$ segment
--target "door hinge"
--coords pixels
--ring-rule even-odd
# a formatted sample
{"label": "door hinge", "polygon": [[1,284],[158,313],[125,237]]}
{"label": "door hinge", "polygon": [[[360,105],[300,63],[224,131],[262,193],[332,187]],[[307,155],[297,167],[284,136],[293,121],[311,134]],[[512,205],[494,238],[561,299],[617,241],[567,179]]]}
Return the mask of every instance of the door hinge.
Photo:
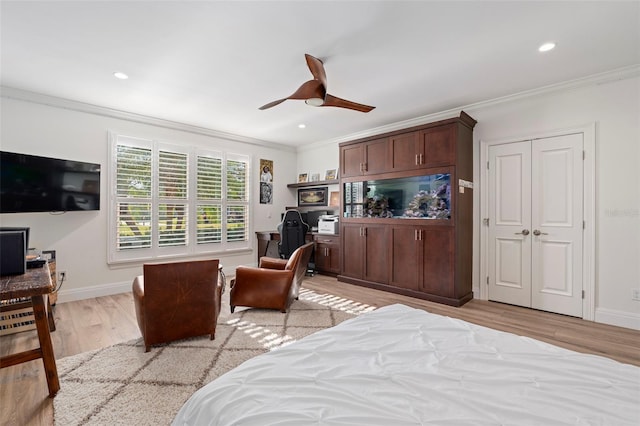
{"label": "door hinge", "polygon": [[483,218],[483,223],[485,226],[489,226],[490,220],[489,218]]}
{"label": "door hinge", "polygon": [[488,286],[489,282],[489,276],[487,276],[486,279],[486,283]]}
{"label": "door hinge", "polygon": [[586,291],[582,290],[582,299],[585,299],[585,292]]}
{"label": "door hinge", "polygon": [[584,149],[582,152],[582,157],[584,161],[586,158],[586,152]]}
{"label": "door hinge", "polygon": [[486,166],[487,169],[490,169],[489,162],[490,161],[487,161]]}
{"label": "door hinge", "polygon": [[586,229],[586,221],[583,221],[583,229]]}

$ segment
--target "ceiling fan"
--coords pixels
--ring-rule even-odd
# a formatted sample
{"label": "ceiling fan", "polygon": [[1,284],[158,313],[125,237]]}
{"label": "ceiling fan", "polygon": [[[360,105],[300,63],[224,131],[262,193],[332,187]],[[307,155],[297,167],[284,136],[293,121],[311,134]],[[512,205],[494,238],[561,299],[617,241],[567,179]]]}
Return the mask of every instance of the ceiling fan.
{"label": "ceiling fan", "polygon": [[294,100],[305,100],[305,103],[312,106],[327,106],[344,108],[364,112],[368,112],[374,109],[375,107],[365,105],[339,98],[327,93],[327,80],[323,62],[319,59],[307,54],[305,54],[307,64],[314,78],[302,84],[293,94],[288,97],[274,101],[260,107],[261,111],[275,106],[289,99]]}

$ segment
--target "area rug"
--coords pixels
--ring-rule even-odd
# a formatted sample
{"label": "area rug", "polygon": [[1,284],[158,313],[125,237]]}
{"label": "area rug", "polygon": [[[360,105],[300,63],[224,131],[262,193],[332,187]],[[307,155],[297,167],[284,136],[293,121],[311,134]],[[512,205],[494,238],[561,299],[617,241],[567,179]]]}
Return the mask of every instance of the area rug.
{"label": "area rug", "polygon": [[179,341],[156,347],[146,354],[141,338],[112,346],[57,360],[61,388],[54,401],[54,421],[56,425],[169,425],[183,404],[196,390],[250,358],[281,347],[322,329],[330,327],[357,315],[376,308],[334,296],[301,289],[299,300],[294,301],[289,312],[285,314],[278,311],[257,309],[236,310],[234,314],[223,310],[218,321],[215,340],[211,341],[207,336]]}

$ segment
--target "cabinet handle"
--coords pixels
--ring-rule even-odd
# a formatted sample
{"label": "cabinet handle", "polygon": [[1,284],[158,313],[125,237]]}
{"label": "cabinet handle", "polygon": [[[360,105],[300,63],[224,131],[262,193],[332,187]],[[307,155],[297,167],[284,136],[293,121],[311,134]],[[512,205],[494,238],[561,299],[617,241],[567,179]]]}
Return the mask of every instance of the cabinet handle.
{"label": "cabinet handle", "polygon": [[366,163],[363,163],[363,170],[365,173],[368,169],[368,163],[364,162]]}
{"label": "cabinet handle", "polygon": [[420,156],[420,163],[419,163],[420,165],[424,164],[424,159],[423,161],[424,156],[425,155],[421,153],[419,154]]}
{"label": "cabinet handle", "polygon": [[325,256],[328,257],[329,257],[329,248],[325,248]]}
{"label": "cabinet handle", "polygon": [[416,154],[415,157],[415,164],[417,165],[421,164],[419,162],[419,154]]}

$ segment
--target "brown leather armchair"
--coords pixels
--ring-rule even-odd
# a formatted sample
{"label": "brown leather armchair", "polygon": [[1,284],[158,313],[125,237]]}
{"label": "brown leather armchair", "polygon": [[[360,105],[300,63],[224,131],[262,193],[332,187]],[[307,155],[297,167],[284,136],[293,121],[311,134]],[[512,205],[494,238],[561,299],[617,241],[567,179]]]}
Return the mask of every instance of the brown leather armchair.
{"label": "brown leather armchair", "polygon": [[314,243],[310,242],[300,247],[293,252],[289,259],[280,259],[261,257],[258,268],[241,266],[236,269],[236,276],[230,291],[230,308],[233,313],[236,306],[244,306],[257,308],[278,309],[285,314],[294,299],[297,299],[300,286],[306,274],[308,263],[312,254]]}
{"label": "brown leather armchair", "polygon": [[203,260],[156,264],[144,264],[143,275],[134,278],[132,286],[137,321],[144,341],[146,353],[150,350],[151,345],[208,334],[214,339],[217,320],[220,310],[222,283],[218,278],[219,260]]}

